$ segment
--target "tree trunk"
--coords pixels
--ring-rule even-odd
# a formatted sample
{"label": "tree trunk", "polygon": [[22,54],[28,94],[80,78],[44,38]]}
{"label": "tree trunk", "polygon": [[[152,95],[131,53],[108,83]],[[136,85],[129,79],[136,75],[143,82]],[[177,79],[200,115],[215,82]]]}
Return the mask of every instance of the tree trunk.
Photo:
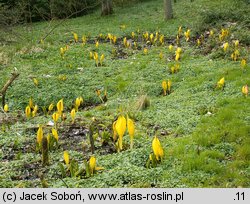
{"label": "tree trunk", "polygon": [[171,0],[164,0],[164,8],[165,16],[165,20],[172,19],[173,17],[173,13]]}
{"label": "tree trunk", "polygon": [[109,15],[113,13],[112,2],[112,0],[102,0],[102,11],[101,15]]}

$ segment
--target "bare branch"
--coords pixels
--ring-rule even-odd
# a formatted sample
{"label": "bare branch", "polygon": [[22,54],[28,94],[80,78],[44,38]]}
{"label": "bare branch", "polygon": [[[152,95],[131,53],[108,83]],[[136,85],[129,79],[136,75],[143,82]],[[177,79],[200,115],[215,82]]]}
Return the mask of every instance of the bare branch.
{"label": "bare branch", "polygon": [[[59,26],[62,24],[68,19],[75,15],[84,11],[85,10],[89,9],[94,8],[102,3],[99,1],[97,1],[97,3],[91,6],[87,7],[84,8],[71,14],[65,18],[57,24],[43,37],[40,39],[44,40]],[[38,44],[40,41],[39,39],[39,41]]]}
{"label": "bare branch", "polygon": [[5,98],[6,92],[8,88],[12,83],[19,75],[20,74],[14,71],[15,72],[11,73],[11,78],[7,81],[3,87],[0,92],[0,96],[2,96],[2,107],[4,107],[5,103]]}

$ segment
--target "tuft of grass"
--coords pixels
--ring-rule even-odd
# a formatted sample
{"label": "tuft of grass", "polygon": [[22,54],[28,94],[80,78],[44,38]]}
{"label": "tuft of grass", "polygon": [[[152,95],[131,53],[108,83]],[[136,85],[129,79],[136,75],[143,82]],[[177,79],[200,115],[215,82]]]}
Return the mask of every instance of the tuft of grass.
{"label": "tuft of grass", "polygon": [[[224,52],[217,38],[222,27],[230,28],[230,36],[227,40],[232,48],[232,40],[240,39],[240,57],[244,57],[249,61],[247,22],[249,18],[245,3],[240,4],[232,0],[214,1],[203,0],[189,1],[178,1],[174,5],[175,18],[166,23],[163,18],[162,0],[157,0],[135,4],[129,7],[120,8],[111,16],[100,17],[98,12],[79,18],[67,20],[61,25],[41,44],[36,44],[58,21],[36,23],[27,27],[19,26],[14,29],[24,38],[18,40],[10,36],[12,43],[6,43],[0,49],[0,61],[4,61],[0,66],[0,87],[9,77],[9,73],[16,67],[21,74],[17,81],[9,88],[6,97],[10,110],[9,114],[19,119],[9,125],[0,123],[0,169],[3,173],[0,177],[0,187],[41,187],[38,171],[42,171],[49,187],[66,187],[65,183],[70,187],[240,187],[249,187],[249,148],[250,120],[249,97],[242,97],[241,86],[249,83],[249,64],[243,73],[239,61],[232,62],[229,54]],[[41,163],[41,156],[33,150],[37,124],[46,124],[52,120],[51,114],[44,115],[43,111],[52,103],[56,104],[63,97],[67,120],[59,124],[59,142],[61,137],[67,137],[72,141],[76,141],[69,154],[82,165],[83,158],[90,156],[90,152],[83,153],[83,148],[88,149],[89,143],[86,130],[79,129],[80,137],[70,133],[69,128],[86,127],[94,121],[98,122],[100,130],[95,134],[97,151],[113,146],[102,146],[98,134],[107,131],[112,136],[112,123],[121,110],[127,113],[134,119],[136,126],[134,149],[111,154],[96,153],[98,165],[106,168],[103,172],[87,179],[67,178],[60,180],[58,163],[62,160],[63,145],[50,153],[50,166],[46,167],[36,166]],[[166,39],[165,46],[148,46],[148,55],[142,54],[145,43],[139,42],[139,50],[124,48],[119,41],[123,38],[130,36],[132,31],[136,33],[139,28],[140,33],[144,32],[165,34]],[[191,29],[191,42],[185,42],[181,39],[182,52],[179,73],[169,74],[169,68],[173,63],[174,53],[168,50],[169,42],[173,43],[179,26]],[[150,169],[146,168],[146,162],[151,151],[151,144],[154,133],[160,138],[165,154],[161,165]],[[37,117],[25,120],[24,111],[31,96],[39,108]],[[117,35],[119,42],[115,46],[107,42],[100,41],[98,50],[94,43],[100,33],[104,34],[111,33]],[[71,125],[69,112],[73,107],[75,98],[83,96],[83,104],[76,116],[76,124]],[[215,39],[205,38],[205,42],[200,47],[196,46],[196,38],[211,28],[215,33]],[[172,93],[164,98],[161,94],[161,81],[168,78],[172,83]],[[105,55],[104,66],[96,67],[94,61],[89,58],[89,51]],[[73,40],[72,32],[88,36],[88,43],[83,46],[79,43],[69,43]],[[108,101],[102,104],[95,90],[100,90],[102,95],[106,89]],[[225,76],[225,87],[222,91],[215,88],[218,80]],[[64,60],[60,55],[60,47],[64,47],[67,43],[70,49],[65,53]],[[129,137],[127,134],[124,138],[124,146],[129,147]],[[39,81],[37,88],[33,82],[33,77]],[[164,58],[159,60],[159,54],[162,50]],[[112,48],[117,50],[116,57],[113,52]],[[125,30],[119,27],[124,24]],[[48,126],[46,132],[50,132]],[[6,57],[6,61],[1,59]]]}
{"label": "tuft of grass", "polygon": [[144,95],[140,96],[137,102],[137,109],[139,110],[143,110],[147,109],[150,105],[150,100],[147,95]]}

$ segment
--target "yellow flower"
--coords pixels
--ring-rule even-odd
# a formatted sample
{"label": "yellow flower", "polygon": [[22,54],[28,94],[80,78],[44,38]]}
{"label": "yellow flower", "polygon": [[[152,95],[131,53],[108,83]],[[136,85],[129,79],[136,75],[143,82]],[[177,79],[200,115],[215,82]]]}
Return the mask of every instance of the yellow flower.
{"label": "yellow flower", "polygon": [[35,78],[33,78],[33,82],[35,86],[38,86],[38,80]]}
{"label": "yellow flower", "polygon": [[164,35],[161,35],[159,40],[162,46],[164,43]]}
{"label": "yellow flower", "polygon": [[54,122],[56,123],[58,121],[60,114],[56,112],[54,113],[53,113],[52,117]]}
{"label": "yellow flower", "polygon": [[222,41],[228,36],[229,32],[227,29],[223,29],[222,28],[221,33],[219,36],[219,40]]}
{"label": "yellow flower", "polygon": [[137,48],[137,43],[135,42],[134,41],[133,45],[136,50]]}
{"label": "yellow flower", "polygon": [[168,80],[167,85],[167,89],[169,94],[170,94],[171,86],[171,82],[172,81]]}
{"label": "yellow flower", "polygon": [[147,41],[149,36],[148,32],[147,32],[143,34],[144,39]]}
{"label": "yellow flower", "polygon": [[80,105],[81,104],[80,97],[77,97],[75,101],[75,106],[78,108]]}
{"label": "yellow flower", "polygon": [[237,40],[234,42],[236,49],[239,45],[239,40]]}
{"label": "yellow flower", "polygon": [[232,60],[237,61],[237,60],[240,55],[240,54],[239,50],[236,49],[231,55]]}
{"label": "yellow flower", "polygon": [[152,142],[152,146],[153,152],[155,156],[158,161],[163,158],[164,152],[160,142],[158,138],[155,136]]}
{"label": "yellow flower", "polygon": [[120,24],[120,29],[123,30],[127,27],[125,26],[127,25],[123,24],[121,26]]}
{"label": "yellow flower", "polygon": [[209,37],[213,37],[214,35],[214,31],[212,30],[210,30],[209,35]]}
{"label": "yellow flower", "polygon": [[178,47],[176,51],[176,55],[177,53],[181,54],[182,50],[182,48]]}
{"label": "yellow flower", "polygon": [[143,51],[145,55],[148,54],[148,49],[145,47],[143,50]]}
{"label": "yellow flower", "polygon": [[52,102],[49,106],[48,110],[51,111],[53,110],[54,106],[54,104]]}
{"label": "yellow flower", "polygon": [[104,54],[102,54],[100,58],[100,62],[101,66],[102,66],[104,59]]}
{"label": "yellow flower", "polygon": [[89,54],[90,59],[93,59],[93,53],[91,51]]}
{"label": "yellow flower", "polygon": [[190,36],[190,32],[191,32],[189,28],[185,33],[184,31],[184,34],[187,42],[188,40],[189,42]]}
{"label": "yellow flower", "polygon": [[119,136],[119,138],[118,145],[120,150],[122,150],[122,143],[123,135],[125,134],[126,130],[126,120],[124,116],[119,116],[116,123],[116,130]]}
{"label": "yellow flower", "polygon": [[95,45],[97,49],[99,46],[99,42],[97,40]]}
{"label": "yellow flower", "polygon": [[131,36],[134,40],[135,36],[135,33],[133,32],[132,31]]}
{"label": "yellow flower", "polygon": [[26,117],[29,118],[31,114],[31,110],[30,106],[27,106],[25,110]]}
{"label": "yellow flower", "polygon": [[242,94],[246,96],[247,98],[249,91],[248,85],[246,85],[242,87]]}
{"label": "yellow flower", "polygon": [[33,108],[33,101],[31,97],[29,100],[29,107],[32,108]]}
{"label": "yellow flower", "polygon": [[246,59],[242,59],[241,62],[241,67],[244,69],[245,68],[247,63],[246,64]]}
{"label": "yellow flower", "polygon": [[131,46],[130,42],[128,41],[126,41],[126,43],[125,47],[128,48]]}
{"label": "yellow flower", "polygon": [[4,107],[4,111],[7,112],[8,112],[9,108],[7,104],[5,104]]}
{"label": "yellow flower", "polygon": [[163,93],[164,97],[167,93],[167,83],[165,79],[163,82],[162,80],[162,85]]}
{"label": "yellow flower", "polygon": [[103,34],[101,33],[100,32],[99,36],[102,40],[103,39],[105,38]]}
{"label": "yellow flower", "polygon": [[71,114],[72,122],[74,123],[76,112],[75,108],[74,107],[71,111],[70,116]]}
{"label": "yellow flower", "polygon": [[77,44],[78,40],[78,37],[77,33],[73,33],[74,40]]}
{"label": "yellow flower", "polygon": [[97,67],[98,65],[99,62],[98,61],[98,53],[96,52],[94,52],[94,59]]}
{"label": "yellow flower", "polygon": [[157,31],[155,35],[155,40],[153,41],[156,41],[157,40],[159,36],[159,32]]}
{"label": "yellow flower", "polygon": [[82,44],[85,45],[87,41],[86,35],[85,37],[83,34],[82,39]]}
{"label": "yellow flower", "polygon": [[176,63],[173,67],[173,73],[178,72],[180,67],[180,64]]}
{"label": "yellow flower", "polygon": [[58,138],[58,133],[56,129],[52,128],[52,134],[58,143],[59,136]]}
{"label": "yellow flower", "polygon": [[124,133],[125,135],[126,127],[126,120],[124,116],[119,116],[116,123],[116,130],[119,136],[119,137],[123,137]]}
{"label": "yellow flower", "polygon": [[159,55],[159,58],[162,59],[163,59],[163,52],[161,51]]}
{"label": "yellow flower", "polygon": [[135,129],[135,125],[133,121],[133,120],[128,117],[127,116],[127,120],[128,132],[131,138],[132,137],[133,138],[134,137]]}
{"label": "yellow flower", "polygon": [[133,147],[133,142],[135,130],[135,125],[133,120],[131,120],[127,115],[127,123],[128,131],[130,138],[130,144],[131,150]]}
{"label": "yellow flower", "polygon": [[81,104],[83,100],[82,97],[78,97],[77,99],[76,97],[75,104],[76,111],[78,111],[78,109]]}
{"label": "yellow flower", "polygon": [[153,32],[151,35],[150,33],[150,41],[153,42],[154,36]]}
{"label": "yellow flower", "polygon": [[39,106],[35,105],[33,110],[32,113],[32,117],[36,117],[35,116],[38,110],[38,107]]}
{"label": "yellow flower", "polygon": [[180,39],[178,35],[176,37],[176,44],[179,45],[180,41]]}
{"label": "yellow flower", "polygon": [[126,48],[127,44],[127,39],[128,38],[124,37],[123,42],[123,43]]}
{"label": "yellow flower", "polygon": [[171,72],[173,75],[176,71],[175,66],[171,66]]}
{"label": "yellow flower", "polygon": [[101,93],[101,91],[102,90],[98,89],[96,91],[97,96],[100,97]]}
{"label": "yellow flower", "polygon": [[237,57],[241,56],[240,55],[239,49],[238,51],[237,48],[234,52]]}
{"label": "yellow flower", "polygon": [[38,105],[35,105],[34,107],[34,111],[37,112],[38,110]]}
{"label": "yellow flower", "polygon": [[[66,75],[59,75],[58,78],[59,80],[64,81],[68,78],[67,77]],[[70,68],[72,68],[71,66]]]}
{"label": "yellow flower", "polygon": [[110,33],[107,34],[107,39],[111,40],[110,41],[110,44],[113,38],[113,35]]}
{"label": "yellow flower", "polygon": [[60,50],[60,54],[62,58],[64,58],[65,50],[65,49],[61,47]]}
{"label": "yellow flower", "polygon": [[96,52],[94,52],[93,56],[94,60],[98,60],[98,53]]}
{"label": "yellow flower", "polygon": [[70,157],[68,151],[64,151],[64,156],[63,154],[64,160],[66,165],[68,166],[70,162]]}
{"label": "yellow flower", "polygon": [[43,137],[43,130],[41,125],[40,124],[37,132],[37,142],[40,146],[41,145]]}
{"label": "yellow flower", "polygon": [[117,38],[116,36],[113,36],[113,41],[112,39],[113,44],[116,44]]}
{"label": "yellow flower", "polygon": [[181,36],[182,32],[182,28],[183,27],[179,26],[178,31],[178,36]]}
{"label": "yellow flower", "polygon": [[226,52],[229,46],[229,43],[227,42],[223,44],[224,53],[225,52]]}
{"label": "yellow flower", "polygon": [[197,39],[197,45],[200,46],[201,44],[201,40],[199,39]]}
{"label": "yellow flower", "polygon": [[231,54],[231,59],[235,61],[236,58],[234,53]]}
{"label": "yellow flower", "polygon": [[217,87],[219,88],[223,88],[225,85],[225,78],[224,77],[220,79],[217,83]]}
{"label": "yellow flower", "polygon": [[227,29],[222,29],[222,35],[227,36],[229,35],[229,30]]}
{"label": "yellow flower", "polygon": [[176,56],[175,57],[175,61],[179,61],[181,52],[182,52],[182,50],[179,46],[175,52]]}
{"label": "yellow flower", "polygon": [[180,53],[176,53],[175,60],[175,61],[179,61],[180,57]]}
{"label": "yellow flower", "polygon": [[168,47],[169,51],[172,51],[173,49],[173,45],[171,43]]}
{"label": "yellow flower", "polygon": [[220,43],[223,39],[223,37],[220,33],[219,37]]}
{"label": "yellow flower", "polygon": [[91,174],[93,175],[96,167],[96,158],[93,156],[91,156],[89,160],[89,165]]}
{"label": "yellow flower", "polygon": [[57,106],[57,110],[60,115],[62,114],[64,107],[63,103],[63,99],[62,99],[58,101]]}

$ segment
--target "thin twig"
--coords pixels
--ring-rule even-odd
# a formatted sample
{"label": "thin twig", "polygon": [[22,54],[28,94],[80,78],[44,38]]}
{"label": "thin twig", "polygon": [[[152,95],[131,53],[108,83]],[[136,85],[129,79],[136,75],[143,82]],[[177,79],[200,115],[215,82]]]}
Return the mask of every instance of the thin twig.
{"label": "thin twig", "polygon": [[[45,36],[41,38],[43,41],[59,26],[63,23],[68,19],[77,14],[82,12],[87,9],[94,8],[100,4],[101,2],[102,1],[98,1],[97,3],[91,6],[87,7],[84,8],[71,14],[55,25]],[[38,44],[40,41],[39,39],[39,41]]]}
{"label": "thin twig", "polygon": [[65,181],[61,178],[59,177],[60,180],[65,184],[68,189],[69,187]]}

